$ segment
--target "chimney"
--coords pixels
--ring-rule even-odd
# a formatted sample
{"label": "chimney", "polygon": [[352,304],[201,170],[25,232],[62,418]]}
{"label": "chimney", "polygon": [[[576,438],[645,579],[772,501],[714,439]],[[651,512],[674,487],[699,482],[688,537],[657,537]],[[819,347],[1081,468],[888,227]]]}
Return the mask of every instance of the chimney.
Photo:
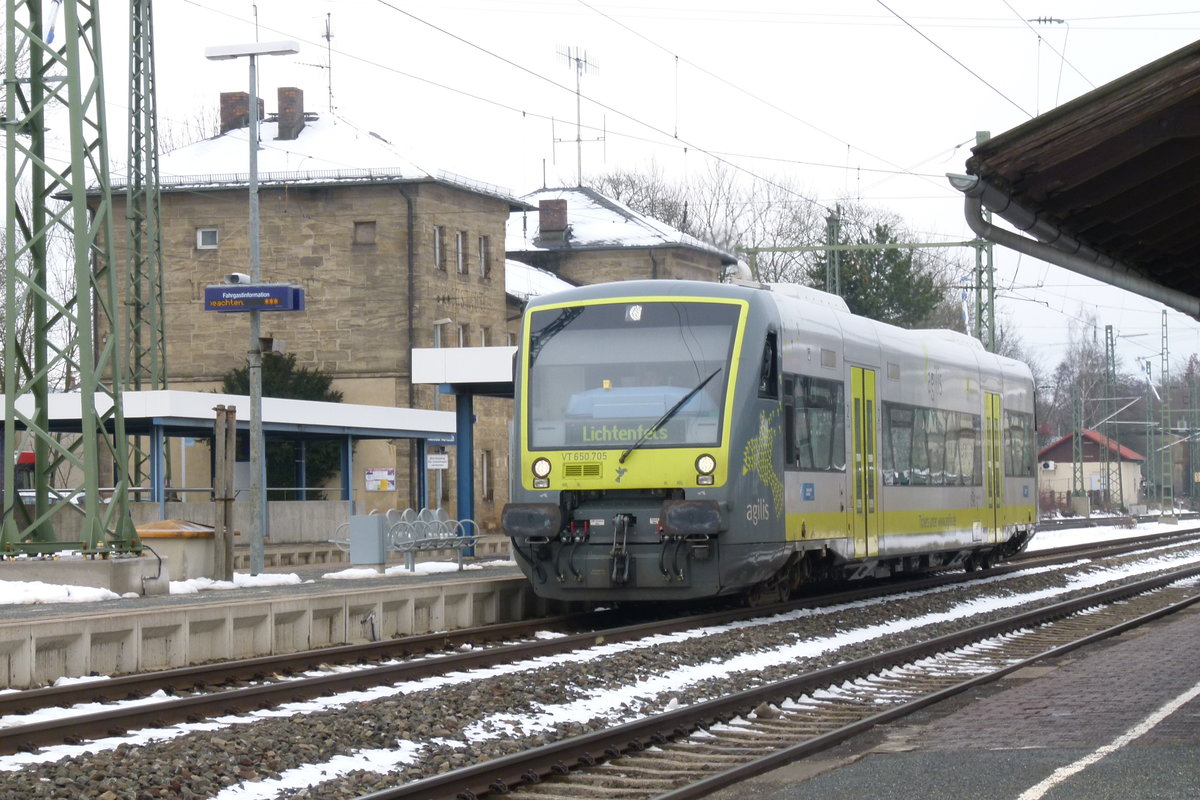
{"label": "chimney", "polygon": [[539,201],[539,239],[543,242],[566,242],[568,233],[567,199],[546,199]]}
{"label": "chimney", "polygon": [[[237,128],[248,127],[249,123],[249,94],[245,92],[221,92],[220,97],[220,133],[224,134]],[[263,119],[264,109],[263,100],[258,98],[258,108],[259,120]]]}
{"label": "chimney", "polygon": [[304,126],[303,91],[298,88],[290,87],[281,87],[277,89],[278,97],[278,133],[276,138],[282,140],[296,140]]}

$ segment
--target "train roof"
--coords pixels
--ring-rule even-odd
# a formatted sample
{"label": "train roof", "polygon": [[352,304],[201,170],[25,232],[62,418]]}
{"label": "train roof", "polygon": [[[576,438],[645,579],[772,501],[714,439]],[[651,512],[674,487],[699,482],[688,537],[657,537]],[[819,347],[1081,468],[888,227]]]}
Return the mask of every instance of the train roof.
{"label": "train roof", "polygon": [[1028,371],[1028,367],[1017,360],[988,352],[978,340],[966,334],[946,329],[905,329],[884,322],[853,314],[842,298],[813,288],[790,284],[763,284],[746,282],[724,283],[663,279],[615,282],[586,285],[544,295],[530,300],[529,307],[567,302],[618,297],[677,297],[681,296],[743,299],[753,304],[770,303],[783,313],[800,311],[805,306],[821,308],[821,315],[834,314],[842,336],[866,337],[878,341],[885,349],[900,342],[910,342],[929,351],[938,350],[944,358],[951,359],[954,353],[971,353],[975,359],[994,359],[994,363],[1009,369]]}

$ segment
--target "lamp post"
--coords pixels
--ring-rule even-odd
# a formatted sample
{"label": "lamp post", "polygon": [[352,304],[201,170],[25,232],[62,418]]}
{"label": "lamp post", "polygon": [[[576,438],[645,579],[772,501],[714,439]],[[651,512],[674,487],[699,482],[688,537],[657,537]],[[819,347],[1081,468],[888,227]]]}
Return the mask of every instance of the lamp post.
{"label": "lamp post", "polygon": [[[248,375],[250,386],[250,459],[251,489],[257,524],[252,526],[250,567],[252,576],[261,573],[265,565],[265,541],[269,532],[265,480],[265,465],[262,423],[262,366],[261,311],[254,310],[250,312],[250,341]],[[210,60],[226,60],[246,57],[249,61],[249,126],[248,130],[249,152],[249,255],[251,284],[259,284],[261,280],[259,235],[259,206],[257,166],[258,135],[257,58],[261,56],[294,54],[298,52],[298,42],[288,40],[207,47],[204,55]]]}

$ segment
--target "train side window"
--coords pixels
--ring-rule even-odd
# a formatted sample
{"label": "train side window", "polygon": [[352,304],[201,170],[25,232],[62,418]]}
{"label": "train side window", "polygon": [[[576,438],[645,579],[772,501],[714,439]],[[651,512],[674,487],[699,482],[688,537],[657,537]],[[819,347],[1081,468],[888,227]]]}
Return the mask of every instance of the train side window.
{"label": "train side window", "polygon": [[786,467],[793,467],[797,465],[798,458],[795,435],[796,417],[795,386],[796,380],[794,376],[785,375],[783,381],[783,409],[785,456],[784,462]]}
{"label": "train side window", "polygon": [[770,330],[767,334],[764,346],[760,370],[759,387],[758,393],[760,398],[775,399],[779,398],[779,376],[777,362],[776,333]]}
{"label": "train side window", "polygon": [[1033,477],[1032,441],[1033,417],[1029,414],[1006,411],[1004,415],[1004,436],[1005,474],[1012,477]]}
{"label": "train side window", "polygon": [[790,464],[802,470],[829,471],[844,471],[846,463],[845,450],[846,444],[844,390],[843,383],[807,376],[785,377],[785,387],[790,388],[784,401],[786,415],[791,421],[788,447]]}
{"label": "train side window", "polygon": [[913,451],[915,410],[910,407],[891,404],[885,404],[883,418],[883,446],[882,451],[884,479],[886,485],[910,485],[913,481]]}

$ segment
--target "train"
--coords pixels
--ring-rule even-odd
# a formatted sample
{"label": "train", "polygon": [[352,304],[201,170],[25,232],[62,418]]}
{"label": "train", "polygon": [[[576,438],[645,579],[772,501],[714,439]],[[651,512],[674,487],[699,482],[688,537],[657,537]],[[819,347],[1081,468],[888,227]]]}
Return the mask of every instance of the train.
{"label": "train", "polygon": [[950,330],[909,330],[854,315],[840,297],[797,285],[650,280],[585,285],[531,299],[525,310],[515,359],[510,500],[500,517],[516,560],[540,597],[593,604],[654,603],[737,597],[753,605],[782,601],[808,586],[946,569],[984,569],[1023,550],[1035,532],[1034,385],[1030,369],[1021,362],[988,352],[973,338]]}

